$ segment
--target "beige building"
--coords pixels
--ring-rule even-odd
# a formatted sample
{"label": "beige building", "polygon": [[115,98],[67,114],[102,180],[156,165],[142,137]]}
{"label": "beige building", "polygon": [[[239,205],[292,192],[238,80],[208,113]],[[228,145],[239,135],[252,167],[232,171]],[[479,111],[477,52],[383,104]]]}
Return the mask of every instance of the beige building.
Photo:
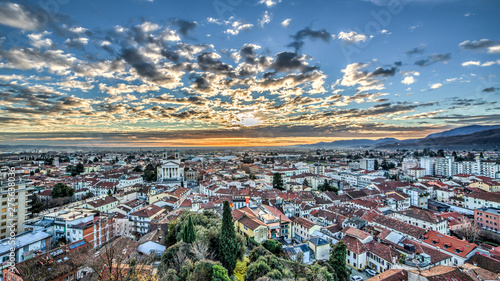
{"label": "beige building", "polygon": [[15,224],[15,234],[21,233],[25,231],[23,225],[31,213],[30,210],[30,204],[31,196],[33,193],[33,187],[23,182],[15,182],[15,185],[11,187],[8,186],[7,182],[2,182],[1,193],[0,232],[0,239],[2,239],[10,236],[10,225]]}

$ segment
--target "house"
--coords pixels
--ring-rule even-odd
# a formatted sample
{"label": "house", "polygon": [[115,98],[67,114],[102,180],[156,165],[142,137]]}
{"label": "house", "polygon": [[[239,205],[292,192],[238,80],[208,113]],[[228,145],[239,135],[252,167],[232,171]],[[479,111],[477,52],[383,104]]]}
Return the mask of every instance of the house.
{"label": "house", "polygon": [[31,258],[38,253],[43,253],[51,249],[51,237],[52,235],[42,231],[27,231],[14,236],[14,242],[11,237],[0,240],[0,253],[1,269],[11,266],[10,262],[18,263]]}
{"label": "house", "polygon": [[498,208],[488,207],[490,208],[486,208],[478,209],[474,210],[474,220],[476,224],[482,228],[493,231],[498,232],[499,232],[500,226],[500,209]]}
{"label": "house", "polygon": [[320,231],[321,230],[321,226],[316,224],[312,221],[306,218],[300,217],[292,221],[293,237],[299,240],[300,241],[306,241],[310,239],[311,238],[311,234],[316,230],[316,231]]}
{"label": "house", "polygon": [[445,235],[435,231],[428,231],[422,238],[423,243],[431,246],[444,253],[448,254],[452,256],[452,261],[454,265],[462,265],[468,259],[474,255],[477,251],[477,245],[457,238],[453,236]]}
{"label": "house", "polygon": [[300,252],[301,254],[302,252],[303,257],[301,262],[305,264],[309,264],[312,262],[310,250],[307,244],[303,243],[298,245],[284,247],[283,249],[286,255],[292,260],[297,261]]}
{"label": "house", "polygon": [[3,269],[3,280],[8,281],[6,280],[28,281],[43,277],[44,278],[39,280],[73,280],[82,279],[86,270],[85,266],[88,260],[93,253],[92,246],[84,240],[81,240],[76,242],[60,247],[21,262],[16,264],[14,270]]}
{"label": "house", "polygon": [[417,240],[425,234],[426,230],[420,227],[415,226],[399,220],[382,215],[377,215],[372,219],[372,223],[375,227],[376,230],[378,226],[385,228],[405,237],[409,237],[409,238]]}
{"label": "house", "polygon": [[469,209],[478,209],[486,207],[491,207],[500,208],[500,192],[489,192],[479,191],[475,191],[468,194],[464,194],[465,202],[465,207]]}
{"label": "house", "polygon": [[436,215],[440,216],[448,221],[448,229],[451,231],[456,231],[470,226],[471,224],[471,220],[470,220],[465,216],[459,213],[455,212],[444,212]]}
{"label": "house", "polygon": [[385,271],[367,280],[368,281],[408,281],[408,273],[406,270],[402,269],[392,269]]}
{"label": "house", "polygon": [[500,182],[493,180],[486,180],[482,181],[477,181],[470,184],[469,183],[469,187],[473,188],[477,188],[481,189],[485,191],[492,192],[496,192],[500,191]]}
{"label": "house", "polygon": [[96,199],[91,200],[93,199],[88,200],[79,207],[84,208],[85,208],[94,210],[107,213],[109,212],[117,206],[119,202],[115,197],[111,196],[105,196],[107,197],[103,197]]}
{"label": "house", "polygon": [[129,219],[133,224],[133,228],[136,233],[143,235],[149,232],[151,224],[155,222],[159,219],[164,212],[166,210],[155,205],[148,205],[134,212],[129,214]]}
{"label": "house", "polygon": [[312,237],[314,238],[309,239],[308,244],[309,247],[312,251],[315,259],[318,260],[328,260],[330,256],[330,243],[327,241],[321,238],[317,237]]}
{"label": "house", "polygon": [[253,212],[247,212],[243,210],[237,209],[232,211],[233,220],[236,228],[239,233],[244,235],[249,238],[253,238],[257,243],[264,243],[267,239],[267,225],[261,221],[255,216]]}
{"label": "house", "polygon": [[433,211],[417,208],[411,208],[406,210],[397,212],[393,214],[395,218],[402,221],[425,229],[429,229],[445,234],[449,233],[447,225],[447,220],[439,216],[432,212]]}

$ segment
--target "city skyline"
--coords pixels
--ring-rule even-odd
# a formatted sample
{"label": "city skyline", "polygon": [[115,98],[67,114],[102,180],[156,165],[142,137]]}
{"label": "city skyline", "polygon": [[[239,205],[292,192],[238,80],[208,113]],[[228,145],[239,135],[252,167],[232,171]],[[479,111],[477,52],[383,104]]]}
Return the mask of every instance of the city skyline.
{"label": "city skyline", "polygon": [[273,146],[305,144],[344,139],[393,137],[401,139],[420,138],[429,134],[472,124],[487,125],[500,124],[500,86],[498,74],[500,67],[500,44],[497,13],[500,3],[493,1],[426,0],[316,1],[273,0],[168,2],[132,0],[101,2],[56,1],[50,5],[39,1],[0,2],[0,144],[151,147],[182,146]]}

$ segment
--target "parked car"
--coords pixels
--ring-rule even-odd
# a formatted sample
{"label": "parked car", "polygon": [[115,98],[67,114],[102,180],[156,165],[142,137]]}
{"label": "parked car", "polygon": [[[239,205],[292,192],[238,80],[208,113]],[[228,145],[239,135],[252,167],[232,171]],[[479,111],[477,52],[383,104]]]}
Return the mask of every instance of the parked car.
{"label": "parked car", "polygon": [[368,268],[364,270],[366,271],[365,272],[371,276],[376,276],[377,274],[378,273],[374,270]]}
{"label": "parked car", "polygon": [[363,280],[362,277],[355,275],[357,276],[351,276],[351,281],[362,281]]}

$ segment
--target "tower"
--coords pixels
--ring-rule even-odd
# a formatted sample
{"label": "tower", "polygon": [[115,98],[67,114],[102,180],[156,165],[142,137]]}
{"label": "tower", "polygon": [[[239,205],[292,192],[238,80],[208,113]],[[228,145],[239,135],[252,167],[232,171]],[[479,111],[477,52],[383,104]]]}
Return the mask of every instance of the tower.
{"label": "tower", "polygon": [[179,154],[178,149],[176,149],[175,154],[175,159],[179,159]]}
{"label": "tower", "polygon": [[167,152],[165,148],[163,151],[163,159],[166,160],[167,158]]}

